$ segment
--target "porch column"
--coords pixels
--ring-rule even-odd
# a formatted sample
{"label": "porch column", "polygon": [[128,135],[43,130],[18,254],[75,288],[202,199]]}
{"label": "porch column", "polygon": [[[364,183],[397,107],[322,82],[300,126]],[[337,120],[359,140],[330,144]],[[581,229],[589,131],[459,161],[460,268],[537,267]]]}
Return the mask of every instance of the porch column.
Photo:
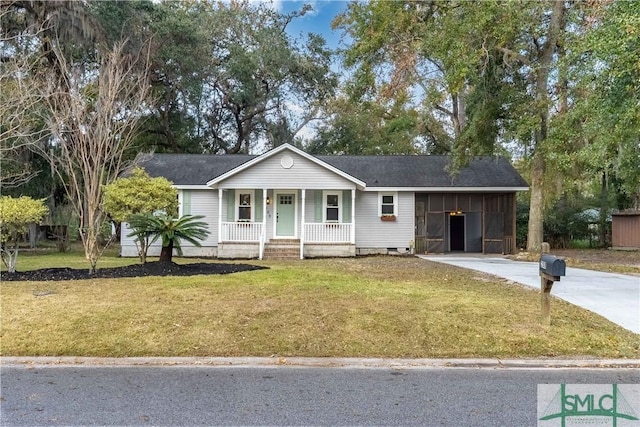
{"label": "porch column", "polygon": [[218,209],[219,213],[218,224],[218,245],[222,240],[222,208],[223,192],[222,188],[218,188]]}
{"label": "porch column", "polygon": [[351,234],[350,238],[351,240],[351,244],[355,244],[355,223],[356,225],[355,216],[355,209],[356,193],[356,189],[352,189],[351,192],[351,218],[352,222],[351,227]]}
{"label": "porch column", "polygon": [[263,196],[262,205],[263,203],[262,212],[263,212],[262,219],[262,227],[260,235],[259,250],[259,260],[263,260],[264,248],[266,237],[267,212],[267,189],[263,188],[262,192]]}
{"label": "porch column", "polygon": [[262,191],[263,195],[263,210],[262,208],[263,216],[262,224],[263,226],[263,232],[265,237],[266,237],[266,233],[267,215],[267,190],[265,187]]}
{"label": "porch column", "polygon": [[301,219],[300,242],[300,259],[304,259],[304,251],[305,229],[305,221],[306,199],[306,190],[303,188],[301,191],[302,208],[301,215]]}

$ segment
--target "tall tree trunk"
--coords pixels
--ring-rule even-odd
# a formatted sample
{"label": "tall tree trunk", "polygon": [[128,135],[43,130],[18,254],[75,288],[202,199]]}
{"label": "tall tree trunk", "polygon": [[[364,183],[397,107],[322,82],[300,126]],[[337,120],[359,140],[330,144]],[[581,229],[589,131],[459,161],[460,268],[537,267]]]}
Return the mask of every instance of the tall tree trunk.
{"label": "tall tree trunk", "polygon": [[536,106],[538,110],[538,117],[540,121],[534,137],[534,157],[532,169],[532,174],[530,207],[527,251],[540,251],[543,239],[544,187],[546,163],[544,156],[544,145],[548,136],[548,132],[550,101],[548,88],[554,54],[557,50],[557,47],[561,33],[564,29],[564,22],[565,6],[562,0],[553,0],[551,19],[547,33],[547,40],[538,52],[538,67],[536,71],[536,83],[535,92]]}
{"label": "tall tree trunk", "polygon": [[541,153],[536,153],[534,157],[530,191],[530,204],[528,228],[527,251],[540,252],[543,240],[544,196],[543,186],[545,169],[545,163]]}
{"label": "tall tree trunk", "polygon": [[159,261],[159,262],[166,263],[171,263],[172,261],[172,255],[174,244],[173,240],[170,240],[167,246],[163,246],[161,250]]}
{"label": "tall tree trunk", "polygon": [[603,171],[602,174],[601,184],[600,205],[599,220],[598,227],[599,247],[607,247],[608,243],[607,238],[607,221],[609,202],[608,192],[607,177],[606,171]]}

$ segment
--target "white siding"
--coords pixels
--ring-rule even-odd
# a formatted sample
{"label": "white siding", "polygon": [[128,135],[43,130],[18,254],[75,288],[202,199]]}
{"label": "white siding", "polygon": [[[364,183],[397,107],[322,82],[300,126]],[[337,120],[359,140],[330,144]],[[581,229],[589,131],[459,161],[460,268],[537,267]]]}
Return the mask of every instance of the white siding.
{"label": "white siding", "polygon": [[[410,247],[410,243],[414,238],[414,223],[415,209],[413,192],[398,192],[398,209],[396,221],[390,222],[380,220],[378,210],[378,192],[356,192],[356,248],[380,248],[378,249],[397,248],[401,251]],[[217,246],[218,220],[218,211],[217,190],[191,190],[191,215],[204,215],[205,219],[210,225],[209,229],[210,235],[203,244],[202,249],[192,248],[188,243],[184,244],[186,256],[199,254],[210,256],[215,255]],[[131,231],[123,223],[122,232],[122,256],[137,256],[132,239],[125,236]],[[306,205],[305,216],[307,222],[313,222],[315,214],[314,201],[314,191],[306,191]],[[274,200],[273,193],[270,189],[268,194],[273,203],[266,210],[267,234],[268,239],[273,236],[273,218]],[[295,191],[298,205],[298,226],[301,222],[301,191]],[[149,255],[153,256],[159,254],[160,245],[158,241],[149,251]],[[223,210],[226,204],[226,194],[223,193]],[[226,212],[223,212],[223,221],[226,221]],[[298,237],[301,233],[298,227]],[[262,185],[255,188],[263,188]]]}
{"label": "white siding", "polygon": [[[204,215],[206,218],[201,219],[209,224],[208,230],[210,234],[205,241],[201,242],[202,246],[216,246],[218,241],[218,199],[217,190],[183,190],[191,192],[191,215]],[[185,241],[183,246],[194,246],[186,242]]]}
{"label": "white siding", "polygon": [[322,193],[322,190],[311,190],[306,192],[305,220],[307,223],[320,222],[323,220],[320,218],[316,219],[316,206],[315,208],[316,191]]}
{"label": "white siding", "polygon": [[[301,188],[312,189],[345,189],[356,188],[354,183],[319,165],[307,159],[292,152],[285,150],[254,165],[247,169],[236,174],[221,182],[219,186],[225,189],[231,188],[250,189],[258,188],[281,189]],[[288,169],[282,167],[281,160],[286,156],[293,158],[293,166]]]}
{"label": "white siding", "polygon": [[358,191],[356,195],[356,248],[393,248],[404,249],[410,247],[410,241],[414,240],[415,200],[413,192],[398,192],[398,209],[396,221],[382,221],[379,216],[378,209],[378,192],[362,192]]}
{"label": "white siding", "polygon": [[126,236],[132,231],[128,228],[127,223],[122,223],[121,228],[121,243],[120,241],[121,249],[121,256],[137,256],[137,253],[133,239],[133,238]]}
{"label": "white siding", "polygon": [[275,205],[276,201],[275,199],[273,190],[268,190],[267,193],[271,201],[271,205],[268,205],[265,213],[266,223],[266,236],[267,240],[273,237],[274,233],[274,219]]}
{"label": "white siding", "polygon": [[[217,246],[218,232],[218,203],[217,190],[180,190],[181,192],[188,191],[191,193],[191,206],[190,211],[191,215],[203,215],[206,217],[201,220],[209,224],[208,230],[210,234],[205,240],[201,242],[203,249],[188,249],[194,246],[187,242],[183,242],[184,252],[185,256],[196,255],[200,254],[209,256],[213,253],[210,248]],[[131,230],[123,222],[121,236],[121,256],[137,256],[137,251],[132,237],[127,237]],[[161,242],[157,241],[148,251],[148,256],[156,256],[160,253]]]}

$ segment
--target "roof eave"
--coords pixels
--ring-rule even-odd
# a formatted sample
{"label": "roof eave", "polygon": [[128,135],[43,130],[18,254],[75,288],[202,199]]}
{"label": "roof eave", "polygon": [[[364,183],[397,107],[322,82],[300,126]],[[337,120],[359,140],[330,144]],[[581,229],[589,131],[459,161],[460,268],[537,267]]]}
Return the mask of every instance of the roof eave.
{"label": "roof eave", "polygon": [[289,150],[321,166],[354,183],[358,189],[362,190],[366,188],[366,183],[331,165],[295,147],[287,143],[285,143],[249,161],[244,163],[233,169],[207,182],[206,186],[210,188],[216,188],[220,182],[264,160],[285,150]]}
{"label": "roof eave", "polygon": [[173,187],[180,190],[209,190],[212,188],[208,186],[201,184],[174,184]]}
{"label": "roof eave", "polygon": [[363,191],[399,191],[422,192],[454,192],[458,193],[463,192],[505,192],[528,191],[530,187],[511,187],[507,186],[493,187],[405,187],[391,186],[387,187],[381,186],[375,187],[368,187]]}

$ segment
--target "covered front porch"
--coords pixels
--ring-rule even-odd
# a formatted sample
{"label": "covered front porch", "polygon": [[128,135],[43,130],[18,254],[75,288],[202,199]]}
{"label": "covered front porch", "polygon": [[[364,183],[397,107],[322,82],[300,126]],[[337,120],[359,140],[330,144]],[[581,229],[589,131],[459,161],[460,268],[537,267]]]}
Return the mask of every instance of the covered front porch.
{"label": "covered front porch", "polygon": [[217,253],[219,258],[255,258],[262,259],[267,255],[277,254],[287,258],[296,257],[302,259],[306,257],[339,256],[355,256],[355,215],[356,189],[309,189],[305,188],[281,189],[262,188],[258,189],[218,188],[218,249]]}

